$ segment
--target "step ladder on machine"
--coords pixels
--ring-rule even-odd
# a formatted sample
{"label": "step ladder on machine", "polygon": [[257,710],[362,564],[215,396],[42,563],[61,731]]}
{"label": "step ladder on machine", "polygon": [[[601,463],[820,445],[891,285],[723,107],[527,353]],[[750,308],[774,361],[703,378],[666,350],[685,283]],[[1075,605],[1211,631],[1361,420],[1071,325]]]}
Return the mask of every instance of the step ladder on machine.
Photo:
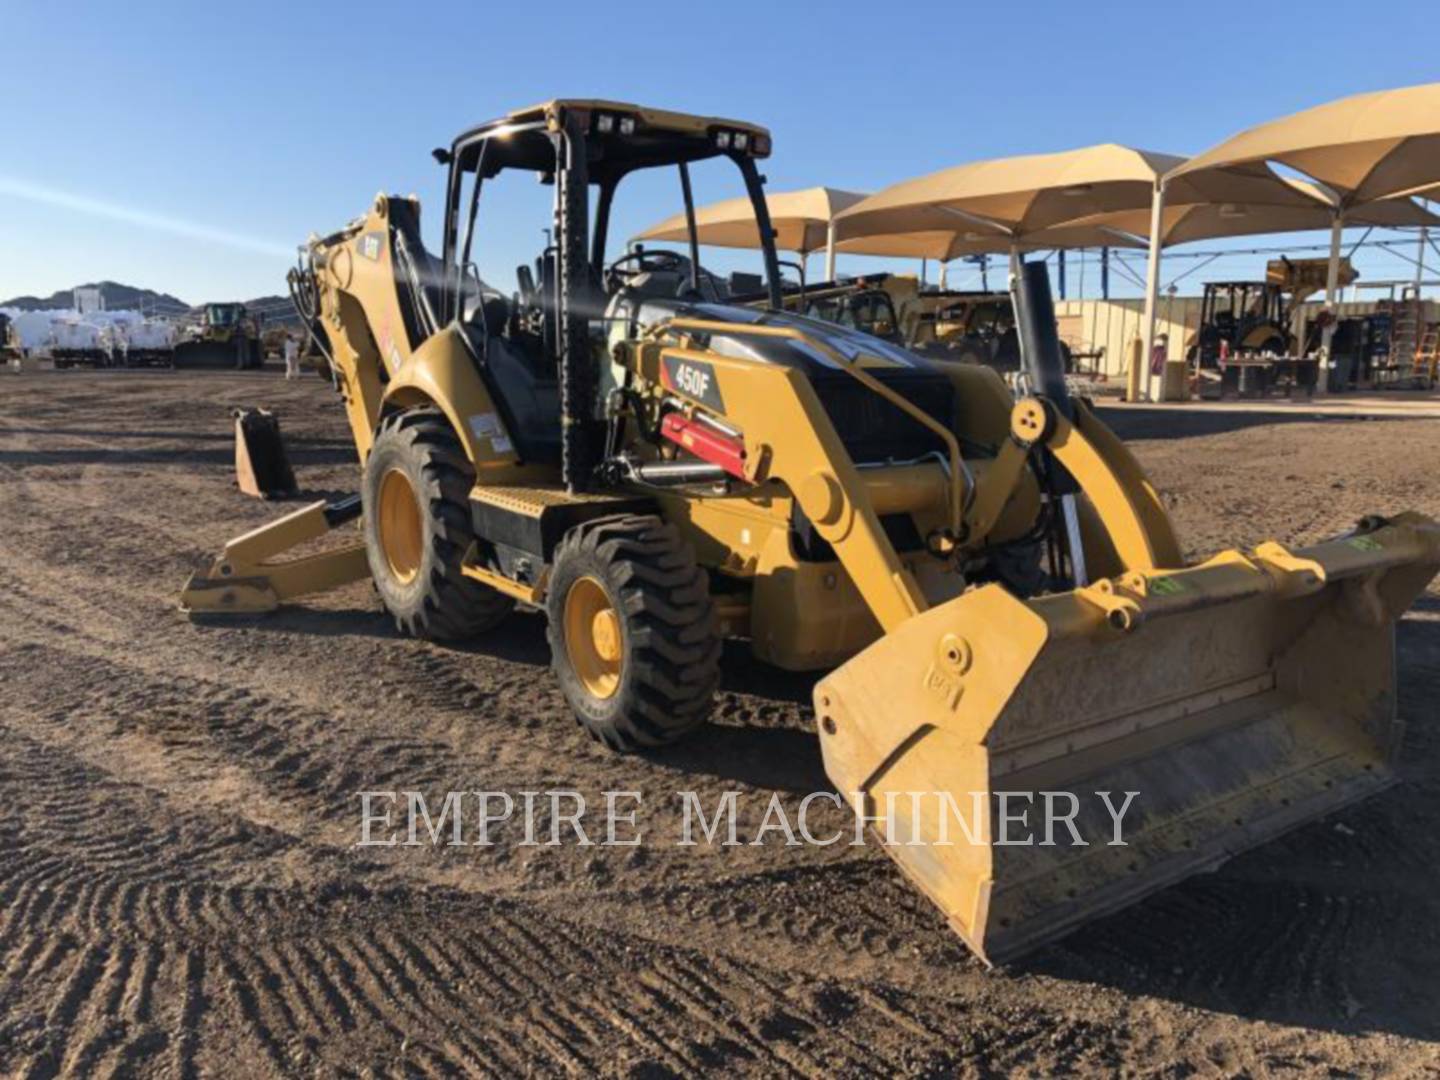
{"label": "step ladder on machine", "polygon": [[1403,286],[1399,300],[1392,305],[1393,319],[1390,340],[1390,351],[1384,376],[1386,385],[1398,387],[1417,380],[1418,373],[1417,364],[1417,353],[1420,342],[1420,302],[1418,290],[1415,286]]}

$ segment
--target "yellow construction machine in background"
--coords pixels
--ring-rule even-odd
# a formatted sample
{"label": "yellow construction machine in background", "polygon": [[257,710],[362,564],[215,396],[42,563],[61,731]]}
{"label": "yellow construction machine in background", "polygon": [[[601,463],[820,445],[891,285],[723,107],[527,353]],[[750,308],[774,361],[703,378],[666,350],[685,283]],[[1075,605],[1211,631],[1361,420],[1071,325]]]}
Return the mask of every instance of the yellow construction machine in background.
{"label": "yellow construction machine in background", "polygon": [[[717,692],[722,639],[743,638],[757,658],[789,669],[822,671],[814,705],[826,772],[979,956],[1001,960],[1387,784],[1399,742],[1394,693],[1393,624],[1440,566],[1440,528],[1415,514],[1362,521],[1351,534],[1304,550],[1268,543],[1189,564],[1160,498],[1131,454],[1085,404],[1067,395],[1044,266],[1027,266],[1013,284],[1021,350],[1036,396],[1014,400],[988,367],[934,363],[858,329],[785,311],[758,162],[770,153],[770,134],[756,125],[600,101],[554,101],[472,128],[435,156],[449,169],[442,252],[433,258],[421,243],[417,201],[384,195],[345,229],[309,241],[291,287],[342,392],[361,467],[360,502],[318,503],[238,539],[185,587],[183,606],[196,615],[263,612],[302,595],[368,577],[402,630],[430,638],[466,638],[502,624],[517,602],[546,612],[555,675],[581,726],[613,749],[630,750],[671,743],[703,721]],[[674,169],[693,222],[690,169],[706,161],[733,164],[760,226],[767,298],[757,307],[724,303],[701,275],[693,226],[689,261],[642,251],[605,259],[611,200],[633,171]],[[553,237],[512,299],[483,284],[471,269],[483,195],[499,175],[518,170],[553,184]],[[1075,797],[1074,835],[1012,847],[1013,793]],[[358,516],[360,535],[330,551],[294,560],[286,551]],[[1101,795],[1126,804],[1124,847],[1113,846]]]}
{"label": "yellow construction machine in background", "polygon": [[179,368],[228,368],[238,370],[259,369],[263,363],[262,341],[258,320],[244,304],[236,302],[206,303],[200,310],[198,321],[186,328],[174,351],[174,367]]}

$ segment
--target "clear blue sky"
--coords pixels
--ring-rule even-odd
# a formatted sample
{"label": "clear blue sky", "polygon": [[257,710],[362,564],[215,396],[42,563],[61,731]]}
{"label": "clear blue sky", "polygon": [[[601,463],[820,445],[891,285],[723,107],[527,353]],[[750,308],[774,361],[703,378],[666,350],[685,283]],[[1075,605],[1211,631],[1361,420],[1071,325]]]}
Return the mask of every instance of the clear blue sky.
{"label": "clear blue sky", "polygon": [[[703,4],[427,3],[133,3],[122,5],[0,0],[5,115],[0,127],[0,296],[45,292],[101,277],[169,291],[190,302],[280,292],[295,243],[356,216],[379,189],[418,193],[434,214],[443,173],[428,154],[468,124],[553,96],[600,96],[760,121],[775,132],[775,153],[765,168],[774,189],[824,184],[865,190],[966,160],[1112,141],[1177,153],[1195,153],[1247,125],[1349,93],[1436,80],[1437,8],[1432,0],[1394,0],[1372,10],[1346,3],[1221,5],[1202,15],[1190,4],[1120,3]],[[541,219],[501,221],[481,261],[482,274],[534,257]],[[626,204],[621,236],[677,209],[670,197]],[[1186,282],[1263,270],[1263,257],[1232,256]],[[1366,277],[1411,275],[1408,263],[1384,256],[1366,266]],[[1322,25],[1332,16],[1343,28],[1331,39]]]}

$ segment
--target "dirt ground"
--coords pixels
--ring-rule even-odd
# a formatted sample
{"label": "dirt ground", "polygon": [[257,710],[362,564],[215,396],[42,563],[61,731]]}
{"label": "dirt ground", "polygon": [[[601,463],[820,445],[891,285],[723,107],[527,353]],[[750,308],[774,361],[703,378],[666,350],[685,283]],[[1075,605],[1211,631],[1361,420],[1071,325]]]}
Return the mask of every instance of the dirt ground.
{"label": "dirt ground", "polygon": [[[363,584],[244,626],[192,626],[174,608],[184,576],[230,537],[280,512],[233,491],[229,408],[260,403],[279,410],[303,488],[322,495],[355,489],[353,454],[334,393],[314,376],[288,385],[273,374],[67,373],[0,377],[0,1075],[593,1074],[657,1077],[715,1071],[849,1076],[1107,1073],[1171,1076],[1397,1075],[1440,1073],[1440,596],[1432,590],[1399,628],[1400,703],[1407,729],[1400,787],[1162,893],[999,971],[984,970],[876,847],[677,846],[681,791],[741,792],[742,821],[753,831],[773,791],[793,810],[806,792],[826,788],[808,704],[809,678],[776,675],[729,651],[717,721],[683,747],[645,759],[610,756],[576,729],[549,677],[541,621],[528,614],[463,649],[398,638]],[[1440,516],[1440,421],[1111,411],[1166,497],[1193,555],[1266,538],[1306,541],[1343,530],[1362,514],[1413,508]],[[522,846],[519,830],[500,829],[494,846],[358,848],[360,790],[544,790],[641,791],[642,847]],[[817,834],[840,823],[839,810],[813,818]]]}

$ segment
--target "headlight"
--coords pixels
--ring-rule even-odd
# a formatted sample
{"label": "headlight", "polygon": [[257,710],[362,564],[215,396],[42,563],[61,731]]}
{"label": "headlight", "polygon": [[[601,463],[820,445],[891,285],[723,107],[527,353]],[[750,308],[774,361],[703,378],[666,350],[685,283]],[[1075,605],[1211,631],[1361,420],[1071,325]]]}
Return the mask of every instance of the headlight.
{"label": "headlight", "polygon": [[636,124],[635,119],[629,116],[620,118],[619,125],[620,135],[627,136],[633,135]]}
{"label": "headlight", "polygon": [[738,132],[734,136],[734,146],[736,150],[744,151],[748,145],[749,139],[748,133]]}
{"label": "headlight", "polygon": [[718,131],[715,136],[715,144],[721,149],[728,149],[731,141],[731,134],[727,131]]}
{"label": "headlight", "polygon": [[607,114],[598,114],[596,121],[596,129],[599,134],[608,134],[612,132],[615,124],[615,120],[614,116]]}

